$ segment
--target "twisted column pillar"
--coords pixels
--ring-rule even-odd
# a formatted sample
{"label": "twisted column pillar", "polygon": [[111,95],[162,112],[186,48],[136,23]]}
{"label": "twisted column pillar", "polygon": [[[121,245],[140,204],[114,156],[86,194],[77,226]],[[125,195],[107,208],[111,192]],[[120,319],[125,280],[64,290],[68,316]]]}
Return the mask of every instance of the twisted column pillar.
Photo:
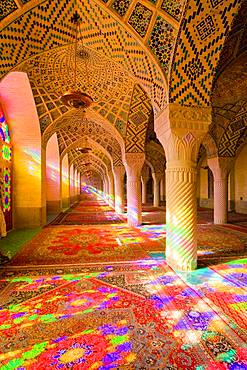
{"label": "twisted column pillar", "polygon": [[125,170],[124,166],[115,166],[113,169],[114,176],[115,192],[115,209],[117,213],[124,213],[124,205],[125,207],[124,200],[124,180]]}
{"label": "twisted column pillar", "polygon": [[125,162],[124,162],[127,174],[127,211],[128,225],[133,227],[141,224],[142,220],[142,214],[141,191],[141,171],[144,163],[145,157],[145,153],[126,153],[125,156]]}
{"label": "twisted column pillar", "polygon": [[166,225],[167,229],[166,240],[166,257],[167,263],[176,269],[183,270],[192,270],[196,268],[197,262],[197,225],[196,198],[196,168],[188,163],[181,162],[181,164],[172,162],[167,166],[166,175],[166,184],[167,188],[166,203]]}
{"label": "twisted column pillar", "polygon": [[196,171],[197,158],[200,144],[211,122],[211,108],[188,107],[175,104],[170,104],[163,113],[159,116],[155,122],[155,131],[165,150],[166,156],[166,252],[166,261],[174,270],[189,271],[195,269],[197,265],[197,223],[196,200],[196,181],[197,169]]}
{"label": "twisted column pillar", "polygon": [[161,173],[157,173],[153,172],[152,174],[154,189],[153,207],[159,207],[160,203],[160,182],[162,178],[163,174]]}
{"label": "twisted column pillar", "polygon": [[222,224],[227,223],[228,209],[228,176],[232,166],[233,162],[233,158],[225,157],[224,158],[220,157],[217,157],[208,159],[208,165],[213,173],[214,179],[214,224]]}

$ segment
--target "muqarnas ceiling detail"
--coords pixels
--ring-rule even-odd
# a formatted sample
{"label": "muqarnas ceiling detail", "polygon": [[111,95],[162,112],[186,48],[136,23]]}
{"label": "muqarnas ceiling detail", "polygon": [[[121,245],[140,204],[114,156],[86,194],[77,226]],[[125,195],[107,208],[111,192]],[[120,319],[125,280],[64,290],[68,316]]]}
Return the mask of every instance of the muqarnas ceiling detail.
{"label": "muqarnas ceiling detail", "polygon": [[145,36],[149,26],[152,16],[153,12],[146,7],[140,3],[137,3],[130,17],[128,22],[142,38],[143,37]]}
{"label": "muqarnas ceiling detail", "polygon": [[159,15],[157,18],[150,37],[148,42],[149,46],[159,61],[161,65],[165,72],[169,72],[168,71],[170,64],[170,60],[175,42],[176,38],[177,31],[166,21]]}

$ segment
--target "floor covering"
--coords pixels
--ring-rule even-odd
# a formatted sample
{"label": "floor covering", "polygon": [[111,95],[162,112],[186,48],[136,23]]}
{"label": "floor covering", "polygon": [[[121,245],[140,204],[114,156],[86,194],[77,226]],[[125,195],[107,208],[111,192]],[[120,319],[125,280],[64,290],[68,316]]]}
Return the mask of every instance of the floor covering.
{"label": "floor covering", "polygon": [[[198,225],[198,257],[202,267],[190,273],[176,273],[165,263],[165,226],[161,224],[149,224],[133,229],[121,224],[102,225],[48,226],[24,246],[11,261],[0,269],[0,370],[23,369],[91,369],[108,370],[112,369],[165,370],[247,370],[246,330],[247,322],[247,251],[247,229],[238,225],[217,226],[208,224]],[[78,207],[88,213],[93,213],[93,207],[110,207],[94,199],[93,194],[85,193],[81,202],[70,209],[68,214],[78,213]]]}

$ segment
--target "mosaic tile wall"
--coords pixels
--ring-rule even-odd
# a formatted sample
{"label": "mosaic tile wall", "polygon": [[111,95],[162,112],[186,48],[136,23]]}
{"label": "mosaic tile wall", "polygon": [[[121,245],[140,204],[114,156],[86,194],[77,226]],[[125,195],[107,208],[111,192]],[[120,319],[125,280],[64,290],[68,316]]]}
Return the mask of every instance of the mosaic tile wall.
{"label": "mosaic tile wall", "polygon": [[186,105],[203,106],[209,106],[213,79],[215,71],[226,36],[235,14],[237,13],[241,0],[237,0],[233,1],[229,0],[220,1],[214,0],[206,0],[202,2],[197,0],[190,0],[187,7],[186,12],[181,25],[180,33],[176,48],[175,57],[172,68],[170,82],[170,102]]}
{"label": "mosaic tile wall", "polygon": [[139,85],[136,85],[133,92],[130,109],[128,117],[127,130],[126,136],[125,147],[126,152],[144,152],[145,145],[146,139],[146,135],[149,118],[152,113],[152,107],[149,99],[145,92],[141,88]]}
{"label": "mosaic tile wall", "polygon": [[[134,85],[133,81],[123,69],[108,59],[104,58],[96,52],[87,50],[87,60],[78,57],[77,88],[90,94],[93,98],[95,103],[93,109],[117,128],[121,135],[125,137],[126,131],[126,125],[132,91]],[[62,106],[59,97],[63,92],[73,88],[73,75],[70,63],[70,47],[57,48],[55,52],[47,52],[30,59],[19,66],[16,70],[27,72],[32,84],[33,92],[41,125],[42,133],[50,123],[68,110],[65,106]],[[79,48],[78,51],[79,56],[84,49]],[[87,70],[89,78],[85,75]]]}
{"label": "mosaic tile wall", "polygon": [[19,8],[14,0],[5,0],[0,2],[0,21],[9,15],[13,12]]}
{"label": "mosaic tile wall", "polygon": [[153,12],[146,7],[140,3],[137,3],[128,21],[128,22],[142,38],[146,35],[150,22],[152,15]]}
{"label": "mosaic tile wall", "polygon": [[[165,79],[160,69],[145,51],[145,46],[134,39],[124,26],[120,22],[116,20],[103,9],[103,2],[101,7],[92,0],[84,0],[82,9],[79,9],[81,17],[85,21],[82,26],[82,34],[85,45],[96,50],[119,63],[142,83],[147,90],[152,100],[155,111],[156,112],[163,108],[166,102],[167,98],[165,86]],[[72,33],[70,19],[74,11],[74,4],[69,0],[64,0],[60,1],[58,6],[54,9],[54,1],[48,0],[31,9],[17,19],[12,18],[12,23],[5,27],[3,33],[4,41],[0,69],[2,76],[21,62],[45,50],[50,50],[55,47],[61,46],[70,42]],[[143,34],[148,26],[147,20],[142,19],[143,26],[137,23],[133,15],[131,21],[132,25],[129,24],[129,29],[133,29],[133,24],[136,33],[139,29]],[[33,3],[30,0],[30,7]],[[121,121],[118,126],[121,127]]]}

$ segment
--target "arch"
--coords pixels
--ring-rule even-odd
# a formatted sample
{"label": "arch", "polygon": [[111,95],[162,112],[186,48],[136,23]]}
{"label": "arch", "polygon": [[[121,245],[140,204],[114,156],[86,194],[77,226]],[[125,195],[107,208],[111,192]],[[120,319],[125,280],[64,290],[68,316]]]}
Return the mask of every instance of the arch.
{"label": "arch", "polygon": [[[166,103],[166,81],[163,72],[156,60],[163,53],[160,62],[166,71],[169,66],[176,33],[177,21],[168,21],[172,17],[166,17],[166,13],[161,8],[161,14],[156,18],[157,10],[152,11],[153,15],[151,23],[149,41],[146,46],[130,27],[122,24],[121,18],[117,18],[104,4],[94,0],[85,0],[78,8],[81,17],[84,21],[82,27],[83,42],[87,47],[91,47],[118,62],[143,85],[148,92],[156,109],[162,109]],[[54,7],[54,2],[50,0],[42,1],[42,11],[39,6],[39,1],[31,1],[25,4],[25,8],[15,12],[13,16],[7,17],[3,25],[5,27],[2,31],[5,49],[9,49],[13,55],[11,59],[6,55],[7,62],[2,66],[5,73],[11,68],[32,57],[34,53],[39,54],[55,48],[71,43],[71,25],[70,20],[75,10],[75,3],[63,1]],[[155,47],[155,38],[161,30],[166,43],[166,54]],[[46,37],[39,40],[39,28],[46,28]],[[24,44],[24,50],[20,52],[20,46]],[[23,24],[28,24],[28,27],[23,27]],[[37,23],[39,27],[34,27]]]}
{"label": "arch", "polygon": [[46,147],[46,206],[47,214],[55,214],[60,212],[61,208],[61,192],[60,185],[61,187],[60,180],[60,159],[58,143],[57,136],[55,132],[49,140]]}
{"label": "arch", "polygon": [[219,60],[222,47],[233,20],[240,7],[241,0],[235,1],[228,0],[220,1],[207,1],[200,7],[195,8],[195,4],[194,0],[188,0],[187,4],[180,27],[180,34],[178,38],[174,52],[174,57],[171,69],[169,84],[169,102],[183,105],[200,106],[210,106],[210,102],[213,80],[215,76],[217,64]]}
{"label": "arch", "polygon": [[245,143],[245,144],[242,148],[236,159],[234,168],[235,186],[235,208],[236,212],[245,213],[247,213],[247,165],[246,161],[247,155],[247,143]]}
{"label": "arch", "polygon": [[68,208],[70,205],[70,170],[68,156],[67,154],[60,162],[61,164],[60,178],[61,184],[61,194],[62,204],[62,208]]}
{"label": "arch", "polygon": [[70,152],[74,149],[75,150],[80,147],[87,147],[88,144],[95,148],[97,150],[101,152],[113,163],[113,159],[108,151],[99,143],[87,136],[83,136],[75,142],[69,145],[61,154],[61,158],[63,158],[65,154]]}
{"label": "arch", "polygon": [[[45,223],[45,201],[46,199],[43,178],[45,178],[45,167],[41,162],[41,158],[43,154],[41,148],[41,135],[38,117],[28,77],[25,73],[17,72],[10,72],[0,83],[0,98],[9,126],[13,147],[13,196],[14,200],[13,207],[13,224],[14,228],[37,227]],[[23,194],[29,195],[23,198]]]}
{"label": "arch", "polygon": [[96,113],[89,109],[84,118],[83,112],[79,111],[68,112],[58,119],[53,122],[44,132],[42,138],[43,146],[51,135],[55,132],[59,135],[63,135],[63,141],[60,150],[60,154],[64,151],[66,147],[74,143],[80,139],[81,135],[91,137],[95,141],[99,143],[111,154],[112,154],[114,163],[119,162],[122,164],[122,159],[125,151],[124,140],[115,128],[110,125],[108,121],[102,118]]}

